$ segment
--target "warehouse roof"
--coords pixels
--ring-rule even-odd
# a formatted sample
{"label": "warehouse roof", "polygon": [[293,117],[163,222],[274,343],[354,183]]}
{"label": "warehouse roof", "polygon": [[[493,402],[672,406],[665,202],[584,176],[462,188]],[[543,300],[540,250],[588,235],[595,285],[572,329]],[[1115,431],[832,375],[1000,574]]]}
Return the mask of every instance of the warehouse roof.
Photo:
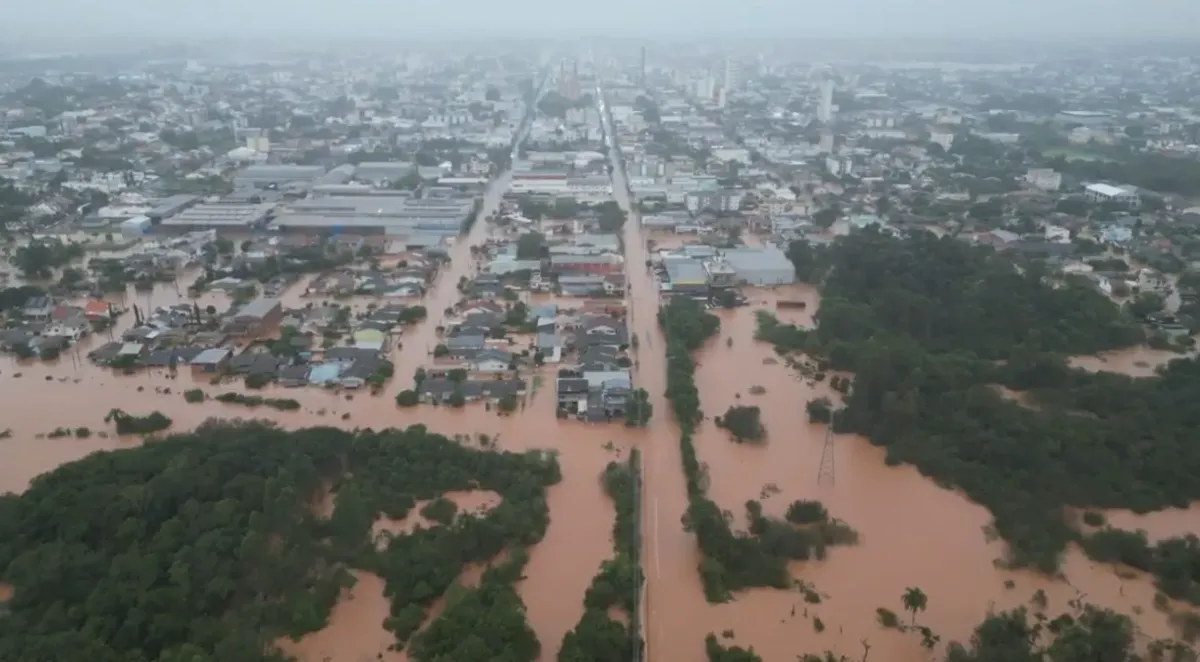
{"label": "warehouse roof", "polygon": [[794,269],[794,266],[783,251],[771,244],[761,248],[743,248],[726,250],[723,255],[724,259],[735,269],[741,271],[768,270],[787,270]]}
{"label": "warehouse roof", "polygon": [[261,222],[275,207],[274,203],[240,204],[217,203],[196,205],[162,221],[162,226],[248,226]]}

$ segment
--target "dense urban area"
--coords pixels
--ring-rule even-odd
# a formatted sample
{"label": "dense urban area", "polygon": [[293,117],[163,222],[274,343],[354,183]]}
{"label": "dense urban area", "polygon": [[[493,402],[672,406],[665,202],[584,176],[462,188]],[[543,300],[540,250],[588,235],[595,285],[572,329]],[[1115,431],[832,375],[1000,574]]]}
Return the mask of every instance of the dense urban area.
{"label": "dense urban area", "polygon": [[1200,358],[1200,58],[1137,52],[823,62],[782,54],[628,44],[520,45],[366,55],[47,57],[0,60],[0,661],[76,662],[642,662],[1138,662],[1196,660],[1200,644],[1200,446]]}

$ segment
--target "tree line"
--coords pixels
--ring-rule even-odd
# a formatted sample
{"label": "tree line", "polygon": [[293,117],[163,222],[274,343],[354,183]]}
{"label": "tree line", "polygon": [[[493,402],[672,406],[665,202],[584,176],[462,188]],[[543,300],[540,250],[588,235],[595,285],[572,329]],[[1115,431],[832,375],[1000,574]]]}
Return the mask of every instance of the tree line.
{"label": "tree line", "polygon": [[[812,332],[776,324],[759,330],[785,352],[798,350],[820,359],[821,367],[855,373],[844,407],[833,414],[835,430],[862,434],[887,450],[888,463],[910,463],[941,484],[956,486],[992,512],[996,532],[1008,542],[1008,563],[1053,572],[1068,541],[1079,538],[1063,517],[1063,506],[1151,510],[1184,505],[1200,497],[1200,486],[1191,478],[1200,466],[1200,449],[1191,443],[1200,427],[1200,414],[1192,404],[1200,394],[1200,366],[1195,359],[1173,360],[1156,378],[1137,379],[1114,373],[1093,373],[1069,367],[1067,357],[1132,346],[1145,336],[1133,317],[1085,283],[1048,273],[1039,263],[1015,265],[1001,253],[924,233],[900,240],[871,230],[852,234],[823,249],[793,247],[791,253],[804,277],[820,284],[824,298]],[[996,385],[1027,392],[1035,407],[1024,406],[999,394]]]}
{"label": "tree line", "polygon": [[[93,454],[36,478],[25,494],[0,496],[0,579],[15,589],[0,625],[0,659],[120,662],[245,662],[285,659],[272,642],[283,636],[298,637],[323,627],[342,590],[352,583],[351,567],[382,576],[391,605],[384,626],[395,635],[397,648],[409,641],[412,659],[430,662],[448,653],[456,660],[534,660],[539,650],[511,585],[520,574],[523,548],[540,540],[549,522],[544,489],[562,478],[554,457],[540,453],[497,453],[468,448],[416,425],[403,430],[361,431],[321,428],[285,431],[264,423],[214,421],[188,433],[132,449]],[[419,501],[466,489],[493,490],[504,500],[484,515],[459,513],[449,524],[376,539],[371,532],[376,517],[404,518]],[[454,583],[465,565],[490,560],[507,552],[510,556],[418,636],[412,637],[434,602]],[[329,489],[337,497],[332,516],[326,517],[313,507]],[[499,659],[489,647],[479,650],[478,638],[509,652]]]}

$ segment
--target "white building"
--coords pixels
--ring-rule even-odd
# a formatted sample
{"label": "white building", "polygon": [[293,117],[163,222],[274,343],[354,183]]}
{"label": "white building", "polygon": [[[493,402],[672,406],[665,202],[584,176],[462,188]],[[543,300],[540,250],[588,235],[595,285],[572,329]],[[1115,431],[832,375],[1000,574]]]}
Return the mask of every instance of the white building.
{"label": "white building", "polygon": [[1025,179],[1027,183],[1036,188],[1047,191],[1056,191],[1061,187],[1062,181],[1062,174],[1050,168],[1037,168],[1028,170]]}
{"label": "white building", "polygon": [[723,88],[728,92],[738,91],[744,80],[740,63],[734,58],[730,57],[726,57],[725,62],[724,84]]}
{"label": "white building", "polygon": [[1085,185],[1085,198],[1091,201],[1099,203],[1114,202],[1133,207],[1140,205],[1140,197],[1135,188],[1128,186],[1117,186],[1101,183]]}
{"label": "white building", "polygon": [[947,152],[951,149],[954,141],[954,135],[951,131],[937,130],[936,129],[931,132],[930,139],[931,142],[939,145]]}
{"label": "white building", "polygon": [[819,98],[817,114],[817,119],[825,124],[832,121],[834,113],[833,102],[834,85],[832,80],[824,80],[821,84],[819,90]]}

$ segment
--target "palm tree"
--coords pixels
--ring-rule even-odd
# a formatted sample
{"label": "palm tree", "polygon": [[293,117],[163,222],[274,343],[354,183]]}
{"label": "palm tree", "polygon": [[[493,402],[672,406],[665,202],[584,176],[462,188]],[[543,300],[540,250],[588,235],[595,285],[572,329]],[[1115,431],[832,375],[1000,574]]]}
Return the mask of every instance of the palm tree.
{"label": "palm tree", "polygon": [[925,611],[927,604],[927,597],[919,587],[907,587],[902,595],[902,602],[906,611],[912,612],[912,622],[915,626],[915,616],[918,611]]}

